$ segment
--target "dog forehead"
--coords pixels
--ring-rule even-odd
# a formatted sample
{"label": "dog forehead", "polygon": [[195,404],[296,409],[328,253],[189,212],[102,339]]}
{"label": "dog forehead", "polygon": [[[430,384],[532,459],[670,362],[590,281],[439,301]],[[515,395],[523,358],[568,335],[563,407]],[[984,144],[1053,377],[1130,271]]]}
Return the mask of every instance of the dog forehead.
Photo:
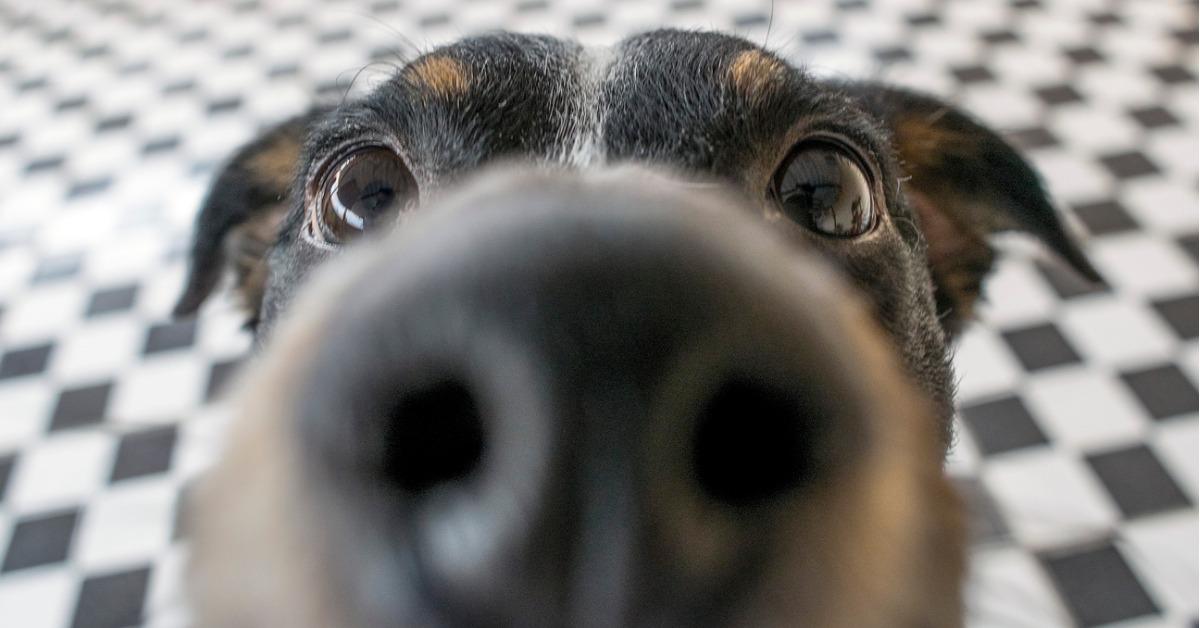
{"label": "dog forehead", "polygon": [[370,99],[369,105],[395,121],[396,131],[422,157],[432,156],[461,163],[441,163],[439,169],[469,168],[495,155],[523,156],[575,166],[630,159],[659,161],[690,170],[721,171],[721,159],[737,161],[758,140],[779,136],[795,120],[790,112],[801,111],[814,94],[803,74],[761,48],[741,38],[710,32],[660,30],[630,37],[610,47],[589,47],[547,36],[499,33],[468,38],[435,50],[412,61]]}

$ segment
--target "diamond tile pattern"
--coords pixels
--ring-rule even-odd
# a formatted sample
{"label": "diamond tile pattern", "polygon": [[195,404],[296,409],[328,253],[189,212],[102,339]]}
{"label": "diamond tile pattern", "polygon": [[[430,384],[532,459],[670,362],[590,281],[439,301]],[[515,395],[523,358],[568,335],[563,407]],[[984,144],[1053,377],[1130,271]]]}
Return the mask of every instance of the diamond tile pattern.
{"label": "diamond tile pattern", "polygon": [[1019,397],[1007,397],[1005,398],[961,407],[963,422],[970,431],[976,444],[983,454],[994,454],[1047,443],[1047,438]]}
{"label": "diamond tile pattern", "polygon": [[63,390],[59,397],[51,418],[50,429],[52,430],[83,426],[100,422],[104,417],[112,386],[110,382],[83,387]]}
{"label": "diamond tile pattern", "polygon": [[143,607],[150,574],[150,568],[141,568],[131,571],[107,574],[90,577],[83,581],[71,626],[75,628],[120,628],[140,624],[143,618]]}
{"label": "diamond tile pattern", "polygon": [[1128,564],[1117,549],[1110,544],[1099,547],[1057,552],[1043,557],[1044,564],[1062,593],[1074,618],[1082,626],[1096,626],[1159,613],[1158,607],[1141,585]]}
{"label": "diamond tile pattern", "polygon": [[92,293],[86,312],[88,316],[94,316],[127,310],[133,306],[137,295],[137,285],[124,285],[113,287],[105,288]]}
{"label": "diamond tile pattern", "polygon": [[77,510],[42,515],[18,521],[11,534],[0,572],[6,572],[62,562],[67,559],[79,515]]}
{"label": "diamond tile pattern", "polygon": [[177,439],[177,432],[174,425],[126,434],[119,443],[112,472],[109,481],[113,482],[142,476],[165,473],[170,470]]}
{"label": "diamond tile pattern", "polygon": [[1186,508],[1192,505],[1151,450],[1142,444],[1132,447],[1096,453],[1088,456],[1088,462],[1124,514],[1129,517],[1151,514],[1175,508]]}
{"label": "diamond tile pattern", "polygon": [[0,355],[0,379],[14,377],[33,375],[40,373],[46,368],[53,346],[49,344],[40,344],[35,346],[25,347],[8,351]]}
{"label": "diamond tile pattern", "polygon": [[212,458],[222,425],[213,409],[250,345],[230,298],[208,304],[197,321],[171,321],[168,314],[183,274],[188,233],[215,167],[259,128],[304,110],[319,99],[341,99],[385,78],[397,56],[462,35],[499,28],[549,32],[597,45],[658,25],[725,29],[758,41],[821,76],[877,78],[931,92],[963,106],[1027,153],[1060,206],[1071,212],[1106,283],[1088,285],[1056,262],[1001,241],[1005,278],[987,286],[979,321],[959,343],[960,424],[950,467],[975,515],[967,626],[1195,626],[1198,613],[1196,543],[1197,377],[1197,19],[1195,2],[1162,0],[449,0],[434,5],[390,0],[187,3],[0,0],[0,397],[0,627],[181,626],[186,613],[167,557],[187,549],[180,495]]}
{"label": "diamond tile pattern", "polygon": [[1018,359],[1026,369],[1031,371],[1078,362],[1080,357],[1070,343],[1054,325],[1050,323],[1006,331],[1003,336]]}
{"label": "diamond tile pattern", "polygon": [[1183,414],[1194,414],[1197,410],[1197,390],[1195,385],[1176,365],[1168,364],[1161,366],[1124,373],[1122,378],[1154,418],[1163,419]]}
{"label": "diamond tile pattern", "polygon": [[1197,295],[1193,294],[1156,301],[1153,305],[1155,309],[1181,339],[1196,339],[1198,334],[1198,318],[1200,318]]}

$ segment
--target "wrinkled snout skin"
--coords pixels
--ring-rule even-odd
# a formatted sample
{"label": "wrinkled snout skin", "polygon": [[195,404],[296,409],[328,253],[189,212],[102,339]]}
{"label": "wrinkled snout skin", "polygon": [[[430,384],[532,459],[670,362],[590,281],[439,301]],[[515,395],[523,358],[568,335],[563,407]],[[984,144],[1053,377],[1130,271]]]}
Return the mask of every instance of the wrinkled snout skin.
{"label": "wrinkled snout skin", "polygon": [[273,331],[268,349],[240,384],[229,450],[196,494],[190,588],[202,627],[573,626],[584,628],[699,626],[960,626],[964,537],[958,504],[943,475],[938,412],[918,389],[873,318],[832,267],[765,227],[750,204],[711,188],[688,188],[635,172],[579,174],[503,172],[479,179],[381,236],[320,267]]}

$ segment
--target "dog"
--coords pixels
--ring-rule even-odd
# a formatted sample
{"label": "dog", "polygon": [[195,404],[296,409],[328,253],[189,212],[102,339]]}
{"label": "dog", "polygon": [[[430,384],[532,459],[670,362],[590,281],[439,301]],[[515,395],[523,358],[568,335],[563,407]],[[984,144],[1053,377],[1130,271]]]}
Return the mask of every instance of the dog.
{"label": "dog", "polygon": [[940,468],[953,434],[952,341],[968,323],[996,256],[988,236],[1007,229],[1027,232],[1086,278],[1100,278],[1056,214],[1036,173],[1012,147],[969,115],[935,98],[879,83],[817,79],[746,40],[718,33],[659,29],[600,50],[545,36],[496,33],[464,39],[412,59],[366,96],[283,123],[236,153],[216,177],[197,219],[188,278],[175,314],[192,315],[229,269],[262,353],[240,383],[228,450],[194,495],[190,591],[201,626],[959,626],[965,551],[963,510]]}

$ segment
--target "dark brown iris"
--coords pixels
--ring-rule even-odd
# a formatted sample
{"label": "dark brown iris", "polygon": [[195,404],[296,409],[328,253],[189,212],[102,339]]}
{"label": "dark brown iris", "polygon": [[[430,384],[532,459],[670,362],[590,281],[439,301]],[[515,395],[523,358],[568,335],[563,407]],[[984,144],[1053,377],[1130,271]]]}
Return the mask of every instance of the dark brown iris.
{"label": "dark brown iris", "polygon": [[817,141],[801,145],[785,160],[774,177],[772,194],[779,204],[782,212],[796,222],[822,234],[838,237],[852,237],[864,234],[872,228],[875,222],[875,209],[870,182],[857,161],[843,149],[831,143]]}
{"label": "dark brown iris", "polygon": [[399,213],[415,205],[418,199],[416,182],[402,159],[392,151],[381,147],[369,147],[356,150],[342,159],[327,176],[323,185],[321,204],[321,221],[327,236],[338,242],[345,242],[386,222],[394,220]]}

